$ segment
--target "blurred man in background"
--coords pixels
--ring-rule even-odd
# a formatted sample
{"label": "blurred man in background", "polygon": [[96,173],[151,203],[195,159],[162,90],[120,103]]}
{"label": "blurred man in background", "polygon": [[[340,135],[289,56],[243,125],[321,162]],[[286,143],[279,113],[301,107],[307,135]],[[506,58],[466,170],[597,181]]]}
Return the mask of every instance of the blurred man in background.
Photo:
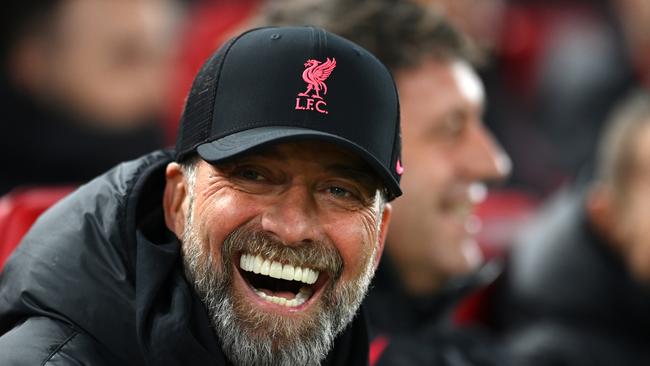
{"label": "blurred man in background", "polygon": [[477,278],[472,276],[482,263],[481,252],[473,236],[476,226],[473,208],[486,194],[482,181],[501,179],[508,174],[510,167],[509,159],[481,122],[484,96],[482,83],[469,63],[463,37],[432,10],[407,1],[354,1],[338,0],[324,3],[298,1],[279,2],[269,8],[264,21],[274,23],[310,23],[320,25],[355,41],[368,48],[386,64],[395,76],[401,103],[404,172],[402,178],[403,196],[394,202],[394,214],[388,232],[386,252],[367,302],[375,334],[389,335],[389,344],[379,359],[378,365],[425,364],[459,365],[472,364],[505,364],[488,340],[472,333],[445,329],[447,314],[464,291],[477,285]]}
{"label": "blurred man in background", "polygon": [[521,365],[570,365],[574,366],[623,365],[650,365],[650,352],[647,346],[650,339],[650,286],[650,227],[647,222],[650,211],[650,93],[641,92],[628,99],[611,117],[600,144],[595,180],[563,191],[543,210],[539,217],[514,246],[503,295],[504,305],[501,309],[508,328],[511,348]]}
{"label": "blurred man in background", "polygon": [[46,0],[23,1],[12,0],[3,8],[2,23],[0,91],[3,115],[2,133],[5,137],[0,152],[5,172],[0,180],[0,195],[19,185],[33,184],[80,183],[96,175],[123,160],[133,158],[159,147],[162,142],[159,120],[168,86],[166,82],[172,54],[175,5],[170,1],[141,0],[131,1],[96,0]]}

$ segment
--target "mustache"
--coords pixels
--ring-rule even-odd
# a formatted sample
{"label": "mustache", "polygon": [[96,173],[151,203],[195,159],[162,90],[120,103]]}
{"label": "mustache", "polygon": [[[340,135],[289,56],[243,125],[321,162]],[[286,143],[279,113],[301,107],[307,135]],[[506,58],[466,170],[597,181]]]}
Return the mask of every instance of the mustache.
{"label": "mustache", "polygon": [[255,228],[250,225],[245,225],[238,228],[228,235],[224,241],[222,248],[222,258],[227,266],[232,265],[233,258],[238,258],[237,254],[245,252],[254,255],[259,255],[269,260],[291,264],[327,272],[332,279],[339,279],[343,269],[343,260],[339,252],[332,243],[325,241],[313,241],[297,244],[290,244],[284,243],[276,237],[269,233]]}

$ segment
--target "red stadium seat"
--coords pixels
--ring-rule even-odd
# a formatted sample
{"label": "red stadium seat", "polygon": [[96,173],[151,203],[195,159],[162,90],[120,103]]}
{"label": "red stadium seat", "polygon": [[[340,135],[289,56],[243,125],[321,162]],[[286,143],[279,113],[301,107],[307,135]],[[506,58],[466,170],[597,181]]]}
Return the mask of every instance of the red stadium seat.
{"label": "red stadium seat", "polygon": [[0,268],[3,268],[5,262],[14,249],[31,226],[41,213],[72,191],[75,187],[67,186],[58,186],[54,187],[40,187],[20,188],[16,189],[0,198]]}

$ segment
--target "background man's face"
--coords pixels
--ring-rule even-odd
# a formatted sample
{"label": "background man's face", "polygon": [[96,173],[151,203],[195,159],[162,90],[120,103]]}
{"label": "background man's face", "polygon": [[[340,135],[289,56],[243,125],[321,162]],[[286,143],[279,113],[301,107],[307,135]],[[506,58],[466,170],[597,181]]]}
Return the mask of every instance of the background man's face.
{"label": "background man's face", "polygon": [[618,209],[616,216],[612,218],[615,223],[619,241],[622,246],[624,259],[627,263],[630,270],[637,278],[650,284],[650,226],[647,221],[650,215],[650,128],[645,127],[635,139],[635,158],[633,172],[617,205]]}
{"label": "background man's face", "polygon": [[143,121],[158,115],[163,110],[167,89],[167,80],[171,62],[171,35],[173,23],[172,9],[170,1],[146,0],[121,1],[107,0],[65,0],[61,5],[50,24],[41,29],[46,33],[27,38],[26,44],[31,50],[27,57],[21,60],[24,65],[17,67],[30,67],[24,74],[32,91],[44,98],[65,106],[85,119],[111,122],[105,127],[127,128],[137,121]]}
{"label": "background man's face", "polygon": [[388,251],[401,269],[404,275],[422,278],[422,286],[437,286],[436,280],[441,281],[450,275],[467,272],[476,266],[480,255],[468,229],[475,200],[471,193],[484,193],[475,182],[500,178],[509,170],[507,158],[482,124],[483,92],[482,84],[467,64],[460,62],[443,62],[431,59],[423,62],[417,67],[397,72],[396,77],[401,102],[404,173],[400,182],[404,195],[393,202],[394,214],[388,234]]}
{"label": "background man's face", "polygon": [[332,339],[354,315],[366,290],[382,248],[382,233],[387,223],[390,207],[381,212],[376,180],[357,157],[329,144],[310,142],[306,143],[286,143],[215,166],[201,161],[198,166],[193,200],[188,199],[186,206],[187,216],[183,233],[183,249],[186,273],[207,306],[217,333],[229,358],[237,363],[251,362],[255,364],[317,364],[330,348]]}

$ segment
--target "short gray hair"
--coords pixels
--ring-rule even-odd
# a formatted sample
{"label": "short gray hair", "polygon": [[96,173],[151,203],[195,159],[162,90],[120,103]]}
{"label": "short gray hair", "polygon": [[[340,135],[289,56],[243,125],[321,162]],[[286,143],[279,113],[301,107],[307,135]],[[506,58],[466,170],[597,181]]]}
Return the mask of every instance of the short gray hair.
{"label": "short gray hair", "polygon": [[188,184],[188,193],[194,193],[194,187],[196,180],[196,175],[198,164],[200,160],[199,156],[195,154],[179,162],[180,168]]}

